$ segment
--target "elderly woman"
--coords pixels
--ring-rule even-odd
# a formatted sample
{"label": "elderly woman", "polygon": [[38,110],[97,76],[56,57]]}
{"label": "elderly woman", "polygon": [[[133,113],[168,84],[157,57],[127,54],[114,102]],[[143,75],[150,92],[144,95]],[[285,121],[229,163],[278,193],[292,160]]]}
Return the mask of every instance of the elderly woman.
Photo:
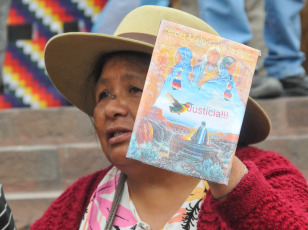
{"label": "elderly woman", "polygon": [[62,94],[73,104],[93,118],[96,132],[104,152],[112,165],[107,168],[82,178],[69,187],[59,198],[54,201],[41,218],[34,223],[31,229],[174,229],[303,229],[308,227],[308,189],[305,179],[298,170],[285,159],[273,152],[263,151],[246,145],[262,141],[268,134],[271,125],[265,113],[253,100],[249,99],[237,150],[234,158],[228,186],[217,184],[167,171],[126,158],[127,151],[149,65],[151,54],[161,19],[165,19],[214,34],[218,34],[203,21],[191,15],[171,8],[145,6],[136,9],[126,16],[113,36],[87,33],[70,33],[57,36],[47,43],[45,57],[46,67],[52,81]]}

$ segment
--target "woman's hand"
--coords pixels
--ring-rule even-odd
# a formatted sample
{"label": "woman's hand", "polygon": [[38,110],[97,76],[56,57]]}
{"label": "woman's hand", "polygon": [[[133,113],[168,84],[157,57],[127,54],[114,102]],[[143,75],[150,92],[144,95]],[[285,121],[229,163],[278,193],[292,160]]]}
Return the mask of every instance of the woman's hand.
{"label": "woman's hand", "polygon": [[238,157],[234,156],[230,175],[229,180],[229,182],[227,186],[225,185],[209,182],[208,183],[211,190],[212,195],[214,199],[223,200],[226,198],[227,194],[231,192],[233,190],[243,177],[248,171],[246,167]]}

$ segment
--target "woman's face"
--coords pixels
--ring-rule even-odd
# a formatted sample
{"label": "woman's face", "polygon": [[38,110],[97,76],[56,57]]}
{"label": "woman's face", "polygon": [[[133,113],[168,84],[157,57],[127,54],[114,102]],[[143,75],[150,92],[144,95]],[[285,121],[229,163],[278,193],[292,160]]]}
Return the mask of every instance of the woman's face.
{"label": "woman's face", "polygon": [[175,57],[175,64],[176,64],[182,61],[183,59],[182,58],[182,54],[181,56],[180,52],[177,51]]}
{"label": "woman's face", "polygon": [[[97,134],[104,152],[111,163],[117,166],[126,165],[133,160],[126,158],[126,154],[130,140],[137,112],[143,89],[148,68],[148,62],[146,62],[139,57],[134,59],[120,55],[109,58],[104,66],[96,86],[96,106],[94,110],[94,122]],[[114,99],[110,95],[115,95]]]}
{"label": "woman's face", "polygon": [[208,54],[208,63],[211,65],[216,65],[220,57],[220,56],[217,50],[211,50]]}
{"label": "woman's face", "polygon": [[236,69],[236,62],[234,62],[227,68],[229,69],[227,69],[229,74],[232,75],[233,75]]}

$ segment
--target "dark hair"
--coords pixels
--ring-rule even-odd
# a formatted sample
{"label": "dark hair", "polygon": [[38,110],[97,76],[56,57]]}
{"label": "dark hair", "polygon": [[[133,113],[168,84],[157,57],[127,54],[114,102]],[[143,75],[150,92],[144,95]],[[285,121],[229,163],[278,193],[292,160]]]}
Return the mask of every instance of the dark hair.
{"label": "dark hair", "polygon": [[236,62],[236,59],[232,58],[234,57],[228,56],[224,58],[222,62],[227,68],[233,63]]}
{"label": "dark hair", "polygon": [[124,59],[127,59],[131,61],[135,64],[141,67],[144,67],[144,65],[149,66],[151,58],[151,54],[144,53],[140,52],[130,51],[117,51],[119,52],[115,52],[103,54],[99,56],[93,64],[91,70],[92,68],[92,70],[85,80],[84,82],[85,90],[85,95],[89,95],[84,98],[84,103],[85,107],[87,107],[88,101],[89,99],[95,101],[95,97],[96,85],[99,79],[104,67],[108,60],[109,60],[115,56],[118,56]]}

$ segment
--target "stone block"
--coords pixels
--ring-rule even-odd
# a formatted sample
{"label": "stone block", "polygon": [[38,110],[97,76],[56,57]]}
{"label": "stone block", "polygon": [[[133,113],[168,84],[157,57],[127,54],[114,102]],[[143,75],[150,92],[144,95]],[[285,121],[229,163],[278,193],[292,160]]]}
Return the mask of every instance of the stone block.
{"label": "stone block", "polygon": [[93,142],[95,143],[80,144],[61,146],[59,149],[60,171],[61,175],[62,185],[63,189],[76,180],[81,177],[92,173],[98,170],[105,168],[110,165],[109,161],[106,159],[105,155],[101,149],[100,144]]}
{"label": "stone block", "polygon": [[94,139],[95,135],[94,128],[88,116],[73,107],[61,107],[59,108],[37,109],[38,110],[28,109],[14,109],[1,111],[0,116],[0,146],[19,145],[42,144],[80,142],[86,142]]}
{"label": "stone block", "polygon": [[270,134],[271,136],[292,135],[300,135],[308,133],[308,97],[293,97],[291,98],[281,98],[270,100],[256,100],[266,112],[271,120],[272,128]]}
{"label": "stone block", "polygon": [[286,136],[279,138],[269,138],[265,141],[256,145],[258,147],[262,149],[275,151],[276,152],[280,154],[286,158],[290,160],[290,162],[296,166],[300,171],[305,172],[303,171],[308,171],[308,156],[307,151],[308,141],[308,137],[307,135],[305,136]]}
{"label": "stone block", "polygon": [[301,170],[301,171],[307,182],[308,185],[308,170]]}
{"label": "stone block", "polygon": [[12,208],[13,216],[15,221],[16,227],[19,230],[29,230],[32,223],[33,223],[42,216],[44,212],[48,207],[53,200],[54,199],[29,199],[25,200],[21,199],[21,200],[17,199],[19,200],[8,200],[8,205],[9,203],[11,210]]}
{"label": "stone block", "polygon": [[0,148],[0,180],[3,185],[7,187],[7,190],[11,191],[22,190],[35,190],[45,188],[50,188],[56,186],[59,182],[59,168],[58,153],[57,148],[51,146],[49,147],[40,148],[38,147],[27,147],[5,148]]}
{"label": "stone block", "polygon": [[305,131],[303,130],[307,131],[304,133],[307,133],[308,129],[308,100],[303,100],[299,99],[297,100],[287,101],[286,106],[286,121],[289,127],[299,129]]}
{"label": "stone block", "polygon": [[285,119],[286,121],[284,112],[285,110],[285,105],[284,100],[282,100],[279,98],[275,100],[256,100],[264,110],[270,118],[271,122],[272,129],[271,130],[270,135],[278,135],[280,131],[280,130],[288,128],[287,127],[287,125],[285,121]]}

